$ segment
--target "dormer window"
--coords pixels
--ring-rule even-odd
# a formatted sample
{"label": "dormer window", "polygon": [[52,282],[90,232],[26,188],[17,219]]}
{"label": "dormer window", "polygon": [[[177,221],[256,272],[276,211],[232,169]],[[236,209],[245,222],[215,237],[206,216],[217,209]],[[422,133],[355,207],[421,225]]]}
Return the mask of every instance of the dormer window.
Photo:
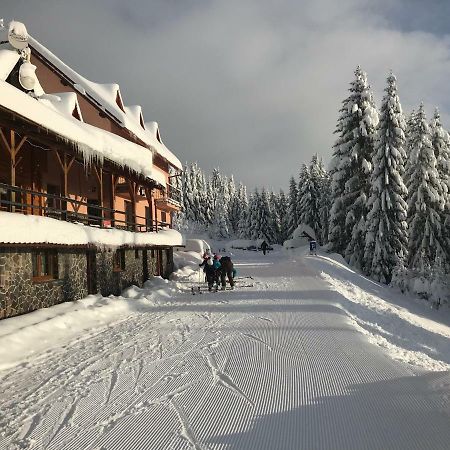
{"label": "dormer window", "polygon": [[76,107],[73,109],[72,116],[75,118],[80,121],[81,121],[81,118],[77,107]]}
{"label": "dormer window", "polygon": [[140,123],[141,127],[145,130],[145,126],[143,116],[141,112],[140,115]]}
{"label": "dormer window", "polygon": [[121,91],[117,90],[116,99],[116,103],[123,112],[125,112],[123,102],[121,97],[120,92]]}
{"label": "dormer window", "polygon": [[158,142],[162,143],[161,137],[160,135],[159,128],[158,128],[156,133],[156,137],[158,141]]}

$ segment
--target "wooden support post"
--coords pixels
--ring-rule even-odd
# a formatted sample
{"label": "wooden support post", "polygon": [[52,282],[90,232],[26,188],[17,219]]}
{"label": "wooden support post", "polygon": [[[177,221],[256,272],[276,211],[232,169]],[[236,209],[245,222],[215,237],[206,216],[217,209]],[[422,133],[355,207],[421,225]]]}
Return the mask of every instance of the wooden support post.
{"label": "wooden support post", "polygon": [[[3,142],[6,148],[10,155],[11,164],[10,165],[10,175],[11,185],[16,188],[16,168],[20,163],[23,157],[17,158],[18,153],[27,139],[27,136],[23,136],[19,144],[16,146],[15,136],[16,134],[14,130],[10,130],[10,143],[6,138],[2,130],[0,128],[0,135]],[[14,205],[11,205],[11,212],[15,212],[16,208],[14,204],[16,200],[16,196],[14,191],[11,191],[11,201]]]}
{"label": "wooden support post", "polygon": [[105,218],[104,215],[103,205],[104,207],[103,198],[103,171],[101,167],[97,168],[98,167],[94,166],[94,170],[99,184],[99,199],[100,207],[103,209],[100,209],[101,223],[101,227],[103,227],[103,222]]}
{"label": "wooden support post", "polygon": [[131,202],[132,202],[132,221],[134,224],[134,231],[138,230],[137,229],[136,220],[136,203],[137,187],[137,183],[130,180],[128,180],[128,184]]}
{"label": "wooden support post", "polygon": [[[112,207],[113,211],[117,210],[116,209],[116,188],[119,180],[119,176],[117,175],[112,174],[111,176],[112,180],[112,185],[111,189],[112,193]],[[115,226],[115,213],[114,211],[112,214],[111,222],[112,226]]]}
{"label": "wooden support post", "polygon": [[[55,153],[63,172],[63,195],[65,198],[69,198],[68,187],[68,174],[75,160],[75,156],[69,157],[65,151],[62,158],[57,149],[54,149]],[[61,209],[64,209],[67,213],[67,201],[62,201],[65,207]],[[79,209],[74,207],[77,211]],[[64,217],[65,220],[68,217]]]}
{"label": "wooden support post", "polygon": [[150,189],[146,188],[145,191],[147,201],[149,206],[150,216],[150,231],[153,231],[153,210],[152,193],[153,189]]}

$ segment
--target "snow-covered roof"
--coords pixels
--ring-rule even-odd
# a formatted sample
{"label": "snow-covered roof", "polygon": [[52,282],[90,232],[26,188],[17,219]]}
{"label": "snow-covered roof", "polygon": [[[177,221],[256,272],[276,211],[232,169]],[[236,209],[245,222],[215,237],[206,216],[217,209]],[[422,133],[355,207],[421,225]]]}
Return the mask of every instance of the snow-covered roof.
{"label": "snow-covered roof", "polygon": [[[11,47],[9,43],[4,43],[0,45],[0,80],[5,81],[19,60],[21,55]],[[3,32],[0,36],[0,40],[2,40]]]}
{"label": "snow-covered roof", "polygon": [[119,95],[121,101],[119,84],[101,84],[90,81],[80,75],[57,57],[45,47],[29,35],[28,41],[31,47],[34,49],[74,83],[74,87],[83,95],[90,97],[100,108],[111,115],[124,127],[130,131],[138,138],[153,149],[171,164],[181,170],[182,166],[180,161],[163,143],[158,141],[153,135],[142,128],[140,121],[136,119],[135,110],[131,114],[127,114],[127,108],[121,109],[117,102],[117,95]]}
{"label": "snow-covered roof", "polygon": [[44,244],[69,245],[95,245],[100,247],[141,246],[153,245],[158,246],[177,246],[184,245],[184,239],[178,231],[171,229],[163,229],[157,232],[138,233],[115,229],[104,229],[61,221],[45,217],[5,212],[0,212],[0,243],[7,244]]}
{"label": "snow-covered roof", "polygon": [[0,106],[12,111],[57,134],[71,142],[83,156],[86,161],[97,160],[101,162],[105,159],[109,160],[121,166],[126,167],[165,186],[166,180],[164,174],[153,168],[153,155],[149,149],[133,143],[117,135],[82,122],[69,115],[62,114],[56,110],[53,104],[49,105],[49,100],[37,100],[4,81],[0,81]]}
{"label": "snow-covered roof", "polygon": [[47,103],[53,107],[57,111],[66,116],[72,116],[75,109],[79,116],[81,121],[83,121],[81,111],[76,93],[72,92],[64,92],[62,93],[55,93],[51,95],[43,97],[45,98],[38,100],[43,103]]}

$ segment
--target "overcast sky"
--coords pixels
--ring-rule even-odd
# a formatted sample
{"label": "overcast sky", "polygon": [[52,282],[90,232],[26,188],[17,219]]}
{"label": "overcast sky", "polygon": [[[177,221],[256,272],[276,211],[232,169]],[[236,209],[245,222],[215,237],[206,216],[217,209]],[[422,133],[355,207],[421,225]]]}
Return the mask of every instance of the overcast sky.
{"label": "overcast sky", "polygon": [[216,167],[242,181],[250,188],[263,185],[272,189],[286,188],[290,175],[297,175],[301,164],[317,152],[328,165],[334,138],[333,132],[341,102],[345,97],[356,66],[360,64],[367,73],[379,106],[389,69],[397,75],[401,102],[406,113],[423,100],[430,117],[435,105],[440,108],[445,127],[450,125],[450,2],[445,0],[193,0],[1,0],[0,17],[23,21],[31,34],[73,68],[94,82],[119,82],[125,105],[139,104],[143,106],[145,121],[159,121],[164,142],[183,161],[197,161],[207,172]]}

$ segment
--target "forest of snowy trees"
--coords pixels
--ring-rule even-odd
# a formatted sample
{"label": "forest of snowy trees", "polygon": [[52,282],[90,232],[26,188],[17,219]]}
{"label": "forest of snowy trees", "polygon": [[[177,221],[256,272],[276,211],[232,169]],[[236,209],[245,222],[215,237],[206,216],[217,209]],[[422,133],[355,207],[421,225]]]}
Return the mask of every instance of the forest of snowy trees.
{"label": "forest of snowy trees", "polygon": [[428,296],[441,296],[441,290],[450,290],[447,280],[450,272],[450,136],[443,128],[437,109],[430,123],[426,118],[423,103],[405,119],[398,95],[396,77],[389,73],[380,111],[376,106],[366,75],[358,66],[349,89],[349,95],[342,103],[335,132],[337,138],[333,148],[333,156],[328,172],[318,157],[314,156],[309,165],[302,164],[297,178],[291,177],[287,195],[282,191],[275,193],[257,189],[249,195],[245,186],[222,174],[216,169],[208,177],[196,163],[185,168],[183,175],[183,213],[177,217],[178,228],[190,232],[207,232],[214,238],[264,239],[271,243],[281,244],[290,237],[299,224],[309,225],[315,232],[320,244],[329,251],[341,254],[349,264],[376,280]]}

